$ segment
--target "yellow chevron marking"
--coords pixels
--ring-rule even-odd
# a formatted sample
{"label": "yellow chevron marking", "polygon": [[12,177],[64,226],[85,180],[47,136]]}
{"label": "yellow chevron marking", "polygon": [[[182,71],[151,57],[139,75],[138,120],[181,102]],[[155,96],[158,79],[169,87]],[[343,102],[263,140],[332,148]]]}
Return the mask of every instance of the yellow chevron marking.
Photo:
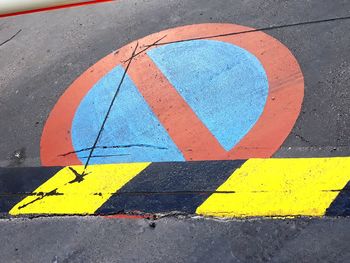
{"label": "yellow chevron marking", "polygon": [[217,191],[235,191],[235,193],[214,193],[197,209],[197,213],[203,215],[226,217],[271,216],[296,216],[300,215],[309,216],[321,216],[325,214],[327,208],[350,179],[350,157],[344,158],[319,158],[297,159],[250,159],[239,169],[234,172],[227,181],[218,188]]}
{"label": "yellow chevron marking", "polygon": [[151,163],[135,163],[133,164],[90,165],[87,169],[82,181],[78,182],[79,177],[77,177],[75,172],[82,173],[84,166],[73,166],[64,168],[33,192],[37,195],[27,197],[10,210],[10,215],[29,214],[92,214],[105,202],[110,198],[112,194],[122,187],[133,178],[148,166]]}

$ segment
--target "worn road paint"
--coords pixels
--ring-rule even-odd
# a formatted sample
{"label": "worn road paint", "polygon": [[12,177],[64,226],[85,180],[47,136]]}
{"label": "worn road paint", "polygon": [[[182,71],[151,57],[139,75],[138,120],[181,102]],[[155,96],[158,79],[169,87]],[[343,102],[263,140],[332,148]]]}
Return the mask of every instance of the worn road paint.
{"label": "worn road paint", "polygon": [[89,166],[82,176],[83,167],[79,166],[66,167],[60,171],[33,192],[37,193],[45,193],[26,197],[9,211],[10,215],[29,214],[92,214],[118,190],[131,179],[138,174],[150,164],[148,163],[140,163],[138,164],[121,164],[117,166],[113,165],[103,165]]}
{"label": "worn road paint", "polygon": [[[77,172],[83,171],[83,166],[64,167],[55,174],[58,168],[43,167],[34,169],[22,168],[0,168],[0,206],[0,214],[9,213],[13,215],[38,214],[89,214],[93,215],[127,213],[135,215],[176,212],[221,217],[254,217],[258,216],[277,217],[302,216],[337,216],[348,215],[350,204],[347,195],[350,178],[350,157],[330,158],[266,159],[250,159],[246,161],[205,161],[201,162],[145,163],[101,165],[90,165],[85,176],[80,176]],[[14,180],[2,180],[11,176]]]}
{"label": "worn road paint", "polygon": [[327,158],[285,159],[252,159],[247,161],[240,169],[236,170],[228,180],[216,190],[219,191],[229,191],[235,193],[225,194],[214,194],[209,198],[198,208],[196,212],[201,215],[225,217],[268,216],[323,216],[333,201],[348,182],[350,178],[350,158]]}
{"label": "worn road paint", "polygon": [[193,111],[214,136],[226,151],[231,150],[254,125],[261,115],[265,106],[268,92],[268,82],[265,70],[257,58],[246,50],[226,42],[211,40],[197,40],[186,42],[174,43],[161,46],[151,50],[147,54]]}
{"label": "worn road paint", "polygon": [[[139,47],[127,74],[126,80],[113,108],[93,157],[91,163],[192,160],[244,159],[254,157],[270,157],[278,149],[290,132],[300,111],[304,89],[303,76],[296,60],[286,47],[270,36],[262,32],[231,35],[225,34],[249,30],[250,28],[228,24],[202,24],[175,28],[151,35],[138,41]],[[110,95],[102,90],[115,91],[121,72],[121,67],[125,67],[136,44],[133,42],[99,61],[76,80],[65,92],[52,110],[44,129],[41,142],[41,157],[43,165],[70,165],[83,163],[90,150],[92,138],[96,137],[96,130],[104,116],[105,106],[100,104],[109,101]],[[214,58],[223,55],[219,62]],[[239,102],[238,98],[244,98],[244,102]],[[181,64],[187,63],[181,70]]]}
{"label": "worn road paint", "polygon": [[48,167],[44,169],[41,167],[29,167],[25,168],[0,168],[0,213],[6,213],[19,202],[23,199],[29,194],[35,191],[39,186],[43,184],[49,179],[62,169],[61,167]]}
{"label": "worn road paint", "polygon": [[[203,123],[214,136],[225,151],[231,150],[254,125],[259,118],[265,106],[268,90],[268,83],[266,74],[260,62],[252,55],[243,49],[228,43],[210,40],[200,40],[188,42],[176,43],[162,46],[146,53],[160,70],[159,75],[163,72],[174,88],[170,86],[165,91],[168,97],[172,92],[180,95],[190,107]],[[151,110],[128,76],[123,83],[123,88],[118,96],[117,105],[110,115],[99,144],[108,147],[103,149],[99,148],[94,151],[94,155],[105,156],[104,158],[94,158],[93,163],[111,163],[153,161],[184,161],[184,157]],[[107,110],[116,88],[114,84],[119,82],[123,75],[122,67],[118,66],[111,71],[94,86],[82,101],[74,117],[72,128],[72,140],[74,149],[84,149],[88,145],[93,145],[103,121],[102,117]],[[86,157],[86,152],[76,153],[83,164]],[[113,145],[134,145],[134,147],[117,148],[112,148]],[[171,104],[175,104],[177,95],[173,95]],[[183,105],[174,105],[175,111]],[[161,96],[155,96],[155,100],[159,100]],[[152,90],[159,88],[157,84]],[[159,93],[154,91],[152,96]],[[199,131],[198,126],[193,129]],[[163,113],[159,110],[158,116]],[[135,145],[144,145],[136,148]],[[178,111],[173,114],[178,116]],[[185,127],[189,128],[190,122]]]}

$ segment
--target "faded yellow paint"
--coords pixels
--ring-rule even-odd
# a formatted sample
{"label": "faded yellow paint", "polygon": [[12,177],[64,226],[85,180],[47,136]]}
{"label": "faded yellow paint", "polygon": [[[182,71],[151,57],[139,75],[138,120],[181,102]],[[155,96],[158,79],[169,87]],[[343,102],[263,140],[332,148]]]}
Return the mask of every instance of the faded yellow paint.
{"label": "faded yellow paint", "polygon": [[37,195],[27,197],[10,210],[10,215],[29,214],[92,214],[105,202],[110,198],[112,194],[122,187],[133,178],[148,166],[151,163],[136,163],[132,164],[91,165],[87,168],[86,173],[81,182],[73,182],[76,177],[71,167],[79,173],[82,173],[84,166],[73,166],[64,168],[33,192]]}
{"label": "faded yellow paint", "polygon": [[213,193],[196,211],[200,215],[227,217],[270,216],[296,216],[300,215],[309,216],[321,216],[325,214],[326,210],[342,188],[346,185],[350,178],[350,157],[343,158],[318,158],[296,159],[250,159],[239,169],[234,172],[227,181],[218,188],[217,191],[233,191],[236,193]]}

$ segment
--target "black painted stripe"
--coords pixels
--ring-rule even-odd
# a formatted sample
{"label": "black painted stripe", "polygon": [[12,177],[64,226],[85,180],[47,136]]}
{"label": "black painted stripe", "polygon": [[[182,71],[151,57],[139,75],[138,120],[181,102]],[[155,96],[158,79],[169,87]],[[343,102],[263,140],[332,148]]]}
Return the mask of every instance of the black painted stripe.
{"label": "black painted stripe", "polygon": [[101,207],[95,212],[98,214],[109,214],[121,212],[128,212],[137,211],[151,213],[161,213],[177,211],[187,213],[195,213],[196,209],[200,205],[221,185],[225,182],[234,171],[242,165],[245,161],[236,160],[238,161],[216,161],[194,162],[162,163],[153,163],[147,168],[123,187],[115,194]]}
{"label": "black painted stripe", "polygon": [[63,167],[34,167],[32,168],[0,168],[0,213],[8,213],[16,204],[29,195],[37,188],[58,172]]}
{"label": "black painted stripe", "polygon": [[348,182],[346,186],[342,189],[338,195],[333,201],[330,206],[326,211],[326,216],[350,216],[350,182]]}

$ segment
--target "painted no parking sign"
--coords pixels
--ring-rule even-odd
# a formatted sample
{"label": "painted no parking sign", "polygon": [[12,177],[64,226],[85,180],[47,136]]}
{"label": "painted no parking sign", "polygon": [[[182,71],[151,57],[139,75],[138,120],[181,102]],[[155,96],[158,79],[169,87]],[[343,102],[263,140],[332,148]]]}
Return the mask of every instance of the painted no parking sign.
{"label": "painted no parking sign", "polygon": [[146,37],[137,41],[138,49],[125,75],[126,66],[137,44],[134,42],[107,56],[86,71],[66,90],[53,109],[44,128],[41,143],[41,157],[43,165],[67,165],[80,164],[85,162],[97,136],[119,83],[123,79],[122,84],[92,156],[90,163],[117,163],[243,159],[255,157],[270,157],[276,152],[290,132],[300,112],[304,90],[303,76],[297,61],[288,49],[277,40],[262,32],[248,32],[251,28],[229,24],[199,24],[170,29]]}

